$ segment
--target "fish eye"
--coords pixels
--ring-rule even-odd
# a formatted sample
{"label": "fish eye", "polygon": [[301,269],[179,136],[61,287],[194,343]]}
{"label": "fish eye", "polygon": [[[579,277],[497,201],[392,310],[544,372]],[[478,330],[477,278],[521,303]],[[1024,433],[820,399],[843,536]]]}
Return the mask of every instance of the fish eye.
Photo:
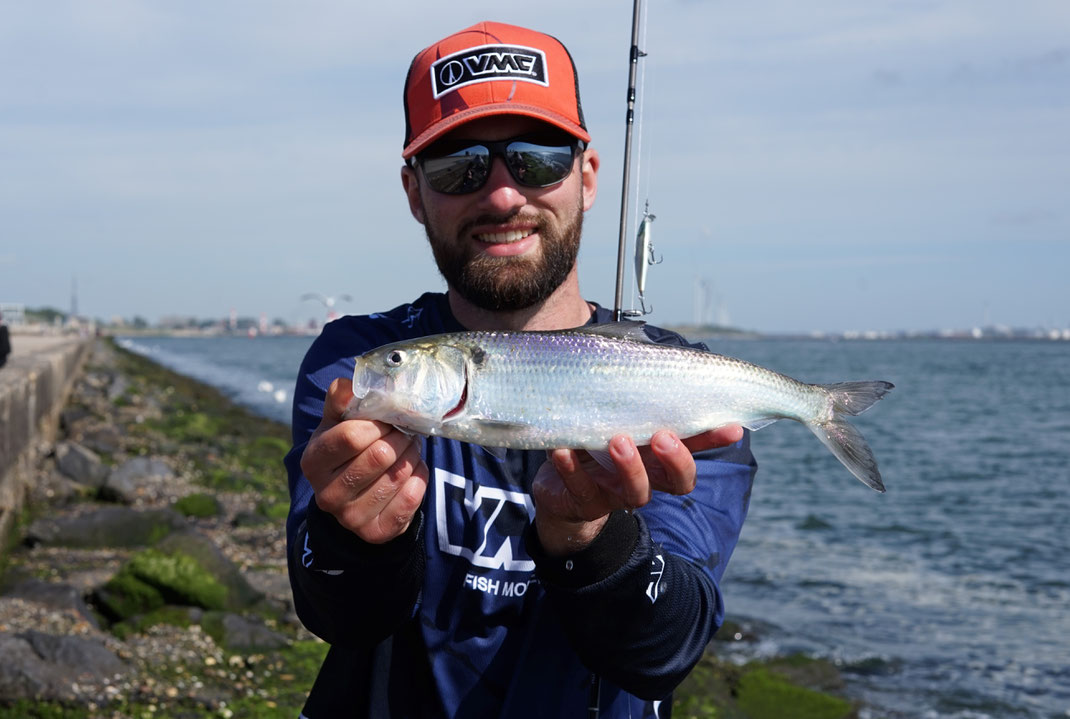
{"label": "fish eye", "polygon": [[407,356],[405,352],[400,350],[393,350],[386,355],[385,360],[387,365],[391,367],[400,367],[405,361]]}

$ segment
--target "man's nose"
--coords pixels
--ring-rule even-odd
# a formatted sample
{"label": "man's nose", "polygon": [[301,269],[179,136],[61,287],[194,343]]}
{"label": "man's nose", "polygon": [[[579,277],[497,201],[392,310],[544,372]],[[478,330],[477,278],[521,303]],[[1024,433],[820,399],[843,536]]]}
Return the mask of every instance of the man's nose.
{"label": "man's nose", "polygon": [[484,203],[498,211],[507,211],[514,210],[526,204],[527,200],[520,187],[507,168],[504,158],[494,156],[491,161],[490,173],[485,186],[482,191]]}

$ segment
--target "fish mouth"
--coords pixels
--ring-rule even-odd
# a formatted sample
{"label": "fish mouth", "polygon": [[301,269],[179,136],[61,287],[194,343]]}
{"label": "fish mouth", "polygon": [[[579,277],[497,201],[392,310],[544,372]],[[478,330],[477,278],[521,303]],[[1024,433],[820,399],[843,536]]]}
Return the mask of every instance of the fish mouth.
{"label": "fish mouth", "polygon": [[468,397],[468,388],[469,382],[467,365],[464,368],[464,382],[459,400],[456,406],[443,415],[442,420],[445,421],[459,416],[464,410],[466,406]]}

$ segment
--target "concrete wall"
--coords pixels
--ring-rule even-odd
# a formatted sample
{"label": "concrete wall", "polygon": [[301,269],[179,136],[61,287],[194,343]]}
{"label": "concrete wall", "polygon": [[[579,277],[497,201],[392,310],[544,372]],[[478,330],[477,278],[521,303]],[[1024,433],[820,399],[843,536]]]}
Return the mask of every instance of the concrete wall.
{"label": "concrete wall", "polygon": [[34,480],[36,466],[41,456],[49,451],[56,435],[60,413],[92,347],[92,340],[57,338],[42,339],[15,336],[11,341],[17,350],[0,370],[0,551],[14,521],[21,509],[30,484]]}

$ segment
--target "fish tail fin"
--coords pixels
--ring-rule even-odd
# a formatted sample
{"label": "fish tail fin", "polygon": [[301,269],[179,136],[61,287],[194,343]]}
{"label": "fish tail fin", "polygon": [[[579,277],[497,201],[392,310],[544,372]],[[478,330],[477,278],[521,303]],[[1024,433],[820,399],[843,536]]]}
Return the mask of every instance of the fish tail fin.
{"label": "fish tail fin", "polygon": [[821,385],[829,393],[833,406],[833,416],[830,420],[806,424],[810,429],[850,472],[869,487],[879,492],[886,492],[873,452],[860,432],[845,420],[841,415],[858,415],[873,405],[895,386],[890,383],[881,381],[862,381]]}
{"label": "fish tail fin", "polygon": [[835,414],[858,415],[865,411],[882,398],[895,386],[891,383],[884,381],[853,381],[819,385],[831,395]]}

